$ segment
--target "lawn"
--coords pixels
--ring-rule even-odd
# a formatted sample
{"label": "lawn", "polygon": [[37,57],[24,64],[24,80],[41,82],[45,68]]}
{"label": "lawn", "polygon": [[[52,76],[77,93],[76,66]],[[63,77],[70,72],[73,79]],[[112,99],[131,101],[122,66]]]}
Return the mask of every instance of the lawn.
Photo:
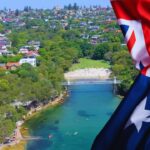
{"label": "lawn", "polygon": [[73,71],[78,69],[93,68],[110,68],[110,67],[109,63],[103,60],[94,60],[85,58],[81,58],[80,60],[79,58],[79,63],[77,64],[72,65],[72,68],[71,66],[70,71]]}

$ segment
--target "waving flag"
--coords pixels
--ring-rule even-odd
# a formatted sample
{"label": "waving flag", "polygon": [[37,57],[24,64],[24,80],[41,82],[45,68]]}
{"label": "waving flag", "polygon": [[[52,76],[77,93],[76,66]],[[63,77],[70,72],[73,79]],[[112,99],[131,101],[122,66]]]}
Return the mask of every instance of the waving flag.
{"label": "waving flag", "polygon": [[150,63],[150,17],[150,1],[148,0],[112,0],[112,5],[116,14],[118,21],[119,24],[122,30],[125,37],[126,42],[130,53],[132,57],[135,62],[137,68],[141,70],[144,68],[147,69],[142,72],[144,75],[150,76],[150,74],[148,70]]}
{"label": "waving flag", "polygon": [[118,24],[119,24],[124,36],[131,56],[134,62],[136,67],[141,71],[139,75],[130,89],[126,97],[125,97],[108,122],[102,130],[97,136],[92,146],[92,150],[150,150],[150,0],[112,0],[111,2],[115,12],[118,20]]}

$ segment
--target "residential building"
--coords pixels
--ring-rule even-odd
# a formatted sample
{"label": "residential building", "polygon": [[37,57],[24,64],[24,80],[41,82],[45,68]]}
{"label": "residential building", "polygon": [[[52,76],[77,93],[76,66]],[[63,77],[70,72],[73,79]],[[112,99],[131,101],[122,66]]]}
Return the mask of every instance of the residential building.
{"label": "residential building", "polygon": [[34,58],[26,57],[28,58],[24,58],[20,59],[19,63],[22,65],[22,64],[27,63],[28,63],[34,67],[36,67],[36,58],[32,57]]}
{"label": "residential building", "polygon": [[11,70],[15,70],[20,66],[19,62],[8,62],[6,65],[6,69]]}

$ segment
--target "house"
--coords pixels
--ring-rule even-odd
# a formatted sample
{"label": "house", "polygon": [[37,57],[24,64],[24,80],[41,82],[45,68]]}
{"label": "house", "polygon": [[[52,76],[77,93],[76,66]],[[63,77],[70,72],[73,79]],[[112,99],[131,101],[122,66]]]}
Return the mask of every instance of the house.
{"label": "house", "polygon": [[19,63],[22,65],[24,63],[28,63],[34,67],[36,67],[36,58],[34,57],[26,57],[28,58],[24,58],[20,59]]}
{"label": "house", "polygon": [[4,18],[2,19],[3,23],[9,23],[13,22],[13,19],[11,18]]}
{"label": "house", "polygon": [[17,27],[21,27],[20,28],[25,26],[27,24],[24,22],[18,21],[20,22],[16,22],[15,26]]}
{"label": "house", "polygon": [[68,23],[66,22],[62,22],[61,24],[64,29],[68,26]]}
{"label": "house", "polygon": [[10,30],[5,30],[5,34],[7,34],[7,35],[12,33],[12,31]]}
{"label": "house", "polygon": [[30,53],[28,52],[33,50],[34,51],[38,51],[39,49],[39,47],[40,43],[28,43],[31,45],[28,45],[24,46],[19,49],[19,53],[25,54]]}
{"label": "house", "polygon": [[24,107],[29,110],[31,110],[37,108],[41,105],[39,102],[35,101],[31,101],[30,103],[25,106]]}
{"label": "house", "polygon": [[38,26],[32,26],[32,29],[38,29],[40,27]]}
{"label": "house", "polygon": [[7,52],[8,51],[6,47],[6,46],[0,44],[0,52],[1,56],[2,54]]}
{"label": "house", "polygon": [[88,21],[89,26],[90,25],[94,25],[95,24],[91,21]]}
{"label": "house", "polygon": [[79,26],[82,27],[86,27],[87,25],[87,23],[85,22],[80,22]]}
{"label": "house", "polygon": [[11,43],[12,45],[11,41],[8,40],[8,38],[0,36],[0,45],[8,47],[11,47]]}
{"label": "house", "polygon": [[11,70],[15,70],[20,66],[19,62],[8,62],[6,65],[6,69]]}
{"label": "house", "polygon": [[89,25],[88,30],[92,31],[96,31],[100,29],[100,27],[98,26],[90,26]]}
{"label": "house", "polygon": [[29,52],[29,49],[25,47],[21,47],[19,50],[19,53],[25,54]]}
{"label": "house", "polygon": [[5,37],[5,35],[1,33],[0,32],[0,37]]}
{"label": "house", "polygon": [[13,52],[11,51],[10,51],[6,50],[8,51],[3,51],[0,53],[4,56],[14,56]]}
{"label": "house", "polygon": [[108,42],[108,38],[100,38],[99,41],[101,43]]}
{"label": "house", "polygon": [[7,50],[6,46],[1,44],[0,45],[0,50]]}
{"label": "house", "polygon": [[122,43],[121,46],[127,46],[127,44],[126,43]]}
{"label": "house", "polygon": [[56,25],[50,25],[50,27],[49,25],[50,29],[56,29]]}
{"label": "house", "polygon": [[35,47],[40,47],[41,43],[40,41],[30,41],[29,40],[28,45]]}
{"label": "house", "polygon": [[100,35],[93,35],[91,38],[91,44],[95,44],[94,45],[99,43],[100,37]]}
{"label": "house", "polygon": [[28,51],[26,54],[27,57],[35,57],[39,56],[39,55],[38,51]]}
{"label": "house", "polygon": [[81,34],[81,38],[84,39],[89,39],[89,34]]}
{"label": "house", "polygon": [[[23,54],[28,57],[32,56],[36,57],[39,56],[38,49],[37,51],[38,47],[34,48],[36,47],[29,46],[25,46],[21,48],[20,47],[19,53]],[[32,48],[36,49],[34,50],[29,50]]]}
{"label": "house", "polygon": [[10,104],[14,107],[18,107],[23,106],[23,103],[19,101],[16,101],[16,100]]}

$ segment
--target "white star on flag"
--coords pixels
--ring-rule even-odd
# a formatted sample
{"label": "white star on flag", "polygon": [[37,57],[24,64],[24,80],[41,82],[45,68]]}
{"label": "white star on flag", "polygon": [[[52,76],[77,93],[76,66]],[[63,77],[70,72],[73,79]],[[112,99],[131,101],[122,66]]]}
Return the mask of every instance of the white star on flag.
{"label": "white star on flag", "polygon": [[150,122],[150,110],[145,110],[146,103],[147,99],[147,96],[136,108],[130,118],[125,127],[126,128],[132,124],[133,124],[135,125],[138,132],[140,132],[140,130],[142,127],[142,123],[145,122]]}

